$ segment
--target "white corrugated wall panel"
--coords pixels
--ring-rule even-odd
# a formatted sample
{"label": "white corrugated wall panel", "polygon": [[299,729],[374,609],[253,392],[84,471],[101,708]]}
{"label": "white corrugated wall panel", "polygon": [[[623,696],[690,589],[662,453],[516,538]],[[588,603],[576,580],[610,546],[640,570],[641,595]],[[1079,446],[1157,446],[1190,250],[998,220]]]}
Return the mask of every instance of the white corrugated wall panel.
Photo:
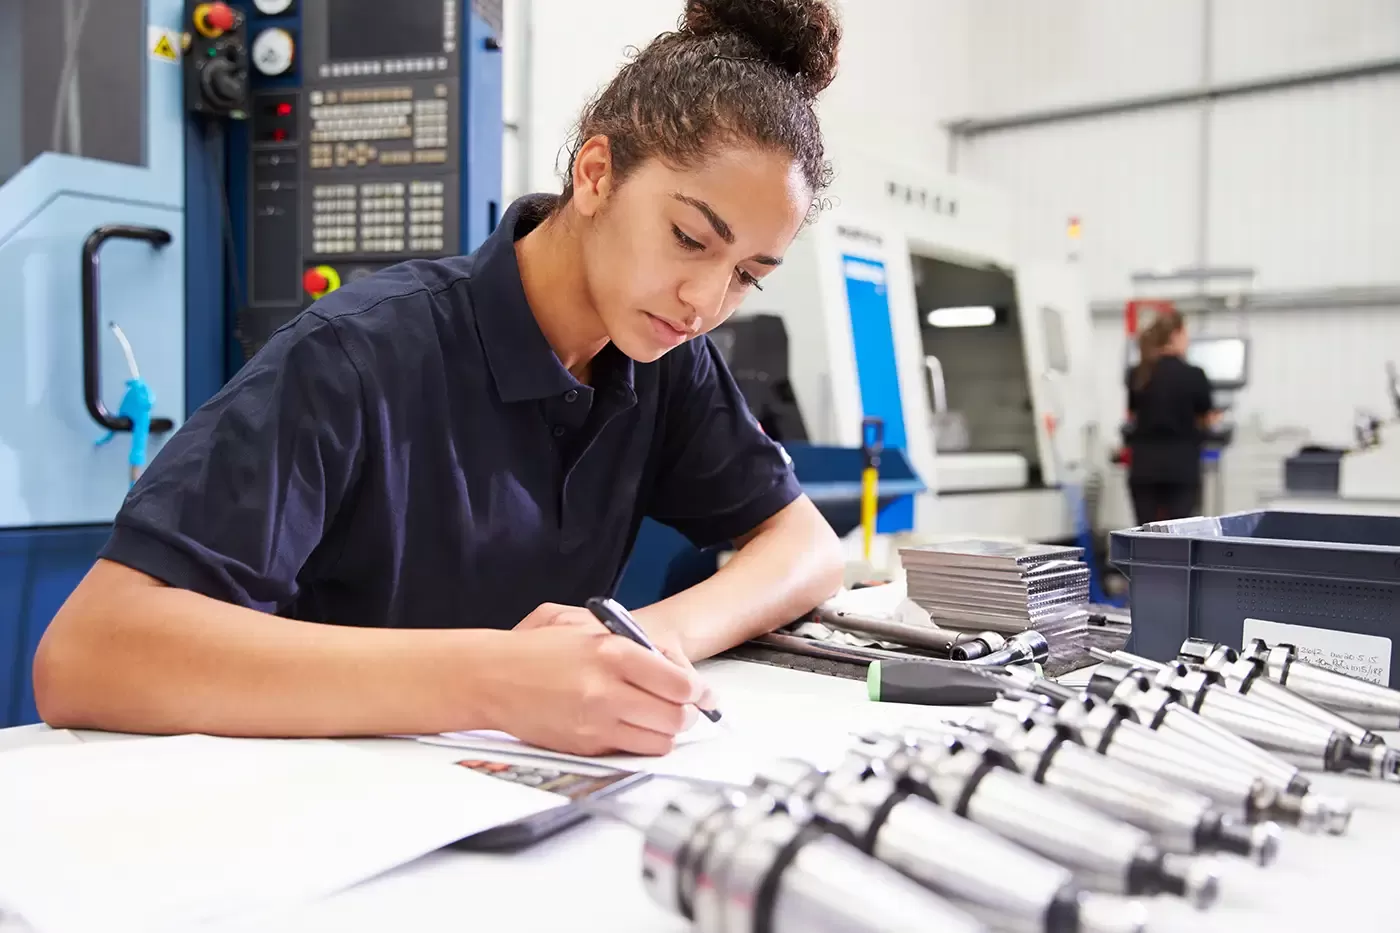
{"label": "white corrugated wall panel", "polygon": [[[970,0],[839,0],[845,33],[838,76],[819,104],[828,137],[846,136],[870,146],[872,142],[902,157],[941,166],[946,162],[947,138],[940,119],[961,106],[967,79],[967,11]],[[674,27],[684,8],[683,0],[598,0],[588,5],[588,15],[580,15],[577,0],[530,0],[529,99],[520,106],[526,119],[530,190],[559,190],[558,174],[568,163],[561,151],[584,104],[620,67],[629,46],[643,46],[659,33]]]}
{"label": "white corrugated wall panel", "polygon": [[1218,103],[1213,113],[1211,163],[1210,257],[1216,264],[1251,264],[1259,272],[1254,287],[1263,290],[1400,283],[1400,75],[1343,82]]}
{"label": "white corrugated wall panel", "polygon": [[1213,0],[1214,14],[1212,64],[1215,81],[1237,81],[1326,68],[1400,55],[1400,0]]}
{"label": "white corrugated wall panel", "polygon": [[1199,119],[1196,109],[1187,107],[1100,120],[1080,121],[991,134],[966,143],[959,156],[959,171],[1002,187],[1011,194],[1016,220],[1018,255],[1024,258],[1056,258],[1066,254],[1066,227],[1069,217],[1079,217],[1083,225],[1081,252],[1089,294],[1096,297],[1128,295],[1130,273],[1137,269],[1178,267],[1196,262]]}
{"label": "white corrugated wall panel", "polygon": [[891,153],[900,159],[942,168],[947,162],[948,138],[941,121],[948,112],[960,108],[967,89],[967,13],[971,0],[840,0],[844,34],[838,76],[818,102],[825,135],[832,140],[846,139]]}
{"label": "white corrugated wall panel", "polygon": [[[1397,415],[1388,396],[1386,364],[1392,361],[1400,366],[1400,307],[1384,308],[1333,308],[1251,313],[1244,321],[1251,344],[1251,384],[1241,393],[1236,405],[1241,420],[1255,413],[1272,426],[1296,426],[1305,429],[1317,443],[1351,444],[1353,418],[1358,408],[1386,418]],[[1232,332],[1222,320],[1219,332]]]}
{"label": "white corrugated wall panel", "polygon": [[1198,84],[1202,71],[1202,3],[1198,0],[1063,0],[1035,4],[1020,0],[977,0],[970,15],[971,83],[967,110],[979,117],[1177,89]]}

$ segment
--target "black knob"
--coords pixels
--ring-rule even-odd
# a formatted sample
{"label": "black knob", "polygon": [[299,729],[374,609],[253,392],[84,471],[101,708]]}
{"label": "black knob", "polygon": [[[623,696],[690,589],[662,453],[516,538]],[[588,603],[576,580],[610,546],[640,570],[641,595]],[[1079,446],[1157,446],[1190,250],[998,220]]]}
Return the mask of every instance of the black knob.
{"label": "black knob", "polygon": [[201,83],[206,99],[215,109],[226,110],[237,106],[243,99],[247,73],[227,57],[219,57],[210,60],[202,70]]}

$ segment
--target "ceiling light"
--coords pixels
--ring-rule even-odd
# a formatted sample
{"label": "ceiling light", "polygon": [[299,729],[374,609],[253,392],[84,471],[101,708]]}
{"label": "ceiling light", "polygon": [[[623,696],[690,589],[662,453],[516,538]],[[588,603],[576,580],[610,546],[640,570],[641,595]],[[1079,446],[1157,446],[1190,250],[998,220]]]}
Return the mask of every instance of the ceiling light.
{"label": "ceiling light", "polygon": [[927,314],[927,321],[930,326],[944,328],[989,326],[996,322],[996,310],[990,306],[967,306],[965,307],[949,307],[934,309]]}

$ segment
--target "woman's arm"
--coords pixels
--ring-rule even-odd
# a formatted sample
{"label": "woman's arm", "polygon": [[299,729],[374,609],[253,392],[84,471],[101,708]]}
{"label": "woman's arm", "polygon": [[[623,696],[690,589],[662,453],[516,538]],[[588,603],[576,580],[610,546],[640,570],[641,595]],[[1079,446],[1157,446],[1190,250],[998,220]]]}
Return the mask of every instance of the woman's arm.
{"label": "woman's arm", "polygon": [[200,733],[244,737],[315,737],[414,734],[497,728],[538,746],[586,756],[621,751],[643,755],[665,754],[694,715],[687,707],[703,697],[703,687],[692,672],[608,632],[537,624],[560,607],[541,606],[516,631],[376,629],[316,624],[275,617],[162,584],[122,565],[100,560],[67,601],[41,641],[34,668],[35,695],[42,718],[52,726],[152,734]]}
{"label": "woman's arm", "polygon": [[839,590],[843,580],[844,556],[838,537],[810,500],[803,495],[739,540],[739,550],[714,576],[678,594],[636,612],[636,618],[650,631],[677,639],[686,656],[692,660],[709,657],[753,637],[786,625],[814,608]]}
{"label": "woman's arm", "polygon": [[311,736],[419,733],[490,727],[489,673],[502,662],[509,633],[490,631],[393,630],[343,627],[287,620],[165,585],[148,576],[113,562],[99,561],[60,610],[42,639],[34,665],[34,688],[40,716],[52,726],[161,734],[193,732],[240,736]]}

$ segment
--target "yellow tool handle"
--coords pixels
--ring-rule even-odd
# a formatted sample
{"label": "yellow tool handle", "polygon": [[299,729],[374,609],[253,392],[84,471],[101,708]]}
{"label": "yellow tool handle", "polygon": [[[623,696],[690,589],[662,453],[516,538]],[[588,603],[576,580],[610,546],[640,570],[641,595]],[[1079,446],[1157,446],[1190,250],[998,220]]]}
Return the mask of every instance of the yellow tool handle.
{"label": "yellow tool handle", "polygon": [[863,534],[863,556],[866,563],[870,560],[873,538],[875,533],[878,498],[878,469],[874,467],[867,467],[862,472],[861,509],[861,522]]}

